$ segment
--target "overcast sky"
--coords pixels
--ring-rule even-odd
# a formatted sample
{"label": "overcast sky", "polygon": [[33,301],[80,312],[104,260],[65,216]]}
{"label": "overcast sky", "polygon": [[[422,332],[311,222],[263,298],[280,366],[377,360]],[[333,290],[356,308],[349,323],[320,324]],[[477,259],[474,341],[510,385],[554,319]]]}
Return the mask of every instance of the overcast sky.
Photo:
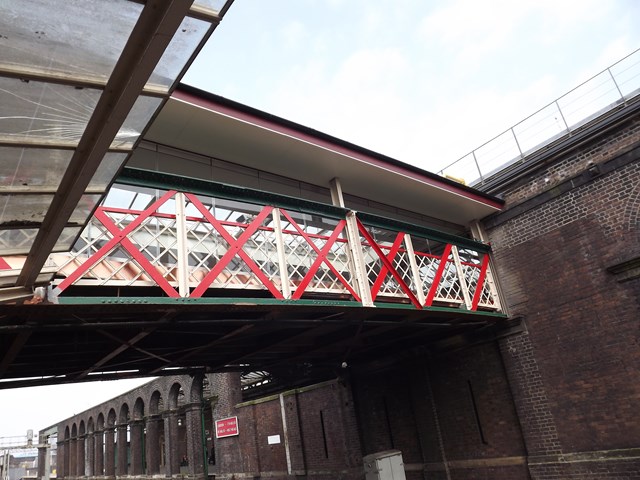
{"label": "overcast sky", "polygon": [[[427,0],[237,0],[185,78],[185,82],[429,170],[437,170],[465,154],[640,47],[640,3],[636,0],[520,0],[516,1],[468,0],[435,1]],[[143,383],[139,380],[0,391],[0,437],[24,435],[29,428],[36,431]]]}

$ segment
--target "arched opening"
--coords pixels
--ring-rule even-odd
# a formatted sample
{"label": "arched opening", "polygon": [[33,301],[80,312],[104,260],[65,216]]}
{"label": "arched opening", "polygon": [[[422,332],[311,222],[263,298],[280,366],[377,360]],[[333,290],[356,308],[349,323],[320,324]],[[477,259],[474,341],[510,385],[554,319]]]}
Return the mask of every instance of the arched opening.
{"label": "arched opening", "polygon": [[132,475],[140,475],[145,472],[145,422],[144,401],[139,396],[134,403],[133,412],[133,419],[129,422],[130,438],[130,471]]}
{"label": "arched opening", "polygon": [[110,477],[115,475],[115,467],[116,463],[115,448],[116,447],[115,442],[116,416],[115,410],[113,408],[109,410],[107,417],[107,424],[105,429],[104,444],[105,442],[104,469],[104,475]]}
{"label": "arched opening", "polygon": [[104,476],[104,465],[105,429],[104,415],[101,413],[97,416],[96,429],[94,436],[95,440],[94,445],[94,476]]}
{"label": "arched opening", "polygon": [[63,446],[64,444],[64,449],[62,453],[62,477],[66,477],[70,476],[70,430],[68,424],[64,431],[64,441]]}
{"label": "arched opening", "polygon": [[71,430],[71,436],[69,444],[69,475],[73,477],[78,477],[77,458],[77,444],[78,440],[77,438],[78,434],[78,430],[77,425],[73,422]]}
{"label": "arched opening", "polygon": [[125,402],[120,408],[117,421],[116,430],[116,476],[124,476],[129,474],[130,460],[129,452],[130,436],[129,422],[130,416],[129,407]]}
{"label": "arched opening", "polygon": [[156,474],[164,471],[166,462],[164,424],[162,417],[164,409],[163,401],[161,393],[156,389],[152,394],[149,403],[149,413],[147,418],[145,439],[146,443],[146,472],[149,474]]}

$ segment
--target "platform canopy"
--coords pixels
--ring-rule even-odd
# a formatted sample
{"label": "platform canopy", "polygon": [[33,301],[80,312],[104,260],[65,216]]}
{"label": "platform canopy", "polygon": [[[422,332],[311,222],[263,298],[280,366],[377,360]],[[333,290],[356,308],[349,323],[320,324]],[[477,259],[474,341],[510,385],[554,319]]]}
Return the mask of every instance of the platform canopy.
{"label": "platform canopy", "polygon": [[48,280],[45,263],[51,252],[68,251],[156,112],[169,97],[178,81],[231,4],[232,0],[23,0],[0,2],[0,178],[0,256],[27,255],[24,267],[18,272],[3,272],[2,286],[27,287]]}

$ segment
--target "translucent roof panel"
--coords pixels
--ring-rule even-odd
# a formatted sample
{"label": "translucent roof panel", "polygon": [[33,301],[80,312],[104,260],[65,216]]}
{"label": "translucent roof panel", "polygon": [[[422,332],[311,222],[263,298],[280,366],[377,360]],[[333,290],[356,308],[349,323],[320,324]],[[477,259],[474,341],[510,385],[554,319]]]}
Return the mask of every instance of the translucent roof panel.
{"label": "translucent roof panel", "polygon": [[89,218],[93,210],[101,199],[103,195],[96,194],[91,195],[83,195],[77,205],[69,220],[70,224],[84,224]]}
{"label": "translucent roof panel", "polygon": [[17,277],[23,286],[33,285],[51,252],[69,249],[156,112],[168,97],[188,64],[218,23],[218,10],[226,8],[227,1],[203,1],[199,7],[186,2],[167,2],[162,0],[0,0],[0,256],[27,254],[21,274]]}
{"label": "translucent roof panel", "polygon": [[14,255],[27,254],[31,248],[38,231],[38,228],[17,228],[15,229],[10,229],[0,230],[0,256]]}
{"label": "translucent roof panel", "polygon": [[38,189],[57,188],[73,154],[72,150],[11,147],[0,147],[0,188],[6,188],[11,187],[25,189]]}
{"label": "translucent roof panel", "polygon": [[149,83],[160,85],[167,88],[173,83],[185,66],[189,58],[184,55],[184,51],[194,51],[203,40],[211,25],[207,22],[192,18],[186,17],[167,48],[162,58],[150,78]]}
{"label": "translucent roof panel", "polygon": [[105,191],[124,162],[128,154],[111,152],[106,154],[98,169],[94,175],[89,185],[89,189],[100,189]]}
{"label": "translucent roof panel", "polygon": [[125,45],[144,5],[125,0],[24,0],[16,1],[6,0],[0,2],[0,51],[2,51],[2,63],[11,66],[17,66],[46,73],[59,73],[67,75],[108,78]]}
{"label": "translucent roof panel", "polygon": [[67,227],[63,229],[62,233],[58,239],[56,244],[52,252],[62,252],[69,251],[72,247],[80,233],[83,227]]}
{"label": "translucent roof panel", "polygon": [[18,142],[42,142],[59,141],[77,144],[84,131],[100,95],[98,90],[31,81],[23,81],[11,78],[0,78],[0,136]]}
{"label": "translucent roof panel", "polygon": [[125,146],[126,147],[132,148],[134,143],[138,138],[155,112],[162,102],[162,98],[145,96],[139,96],[128,115],[124,123],[118,132],[111,145],[112,148]]}
{"label": "translucent roof panel", "polygon": [[0,194],[0,228],[13,227],[22,227],[39,226],[43,219],[51,203],[53,195],[29,194]]}

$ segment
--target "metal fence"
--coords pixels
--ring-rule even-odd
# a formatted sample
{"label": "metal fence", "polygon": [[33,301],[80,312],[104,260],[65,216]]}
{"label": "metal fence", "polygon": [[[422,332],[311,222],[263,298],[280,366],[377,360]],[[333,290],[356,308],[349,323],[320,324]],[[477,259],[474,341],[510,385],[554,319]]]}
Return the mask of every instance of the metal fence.
{"label": "metal fence", "polygon": [[625,104],[640,94],[640,48],[624,58],[479,147],[441,170],[437,174],[450,178],[464,181],[468,185],[479,186],[485,183],[492,175],[513,164],[526,162],[527,156],[560,138],[576,131],[592,120],[616,107]]}

